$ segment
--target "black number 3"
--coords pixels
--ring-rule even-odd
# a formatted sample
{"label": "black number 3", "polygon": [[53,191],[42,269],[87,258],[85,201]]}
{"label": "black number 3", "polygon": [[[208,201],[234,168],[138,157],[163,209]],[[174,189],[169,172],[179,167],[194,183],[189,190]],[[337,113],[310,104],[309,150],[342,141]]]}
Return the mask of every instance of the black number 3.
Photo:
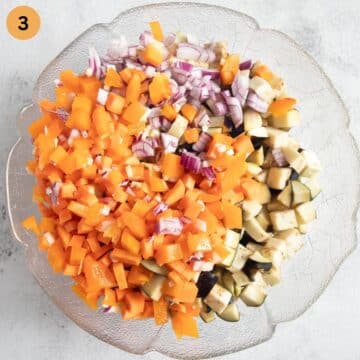
{"label": "black number 3", "polygon": [[22,24],[18,26],[18,29],[24,31],[28,29],[29,27],[28,22],[28,18],[25,16],[20,16],[18,19],[20,20],[20,24]]}

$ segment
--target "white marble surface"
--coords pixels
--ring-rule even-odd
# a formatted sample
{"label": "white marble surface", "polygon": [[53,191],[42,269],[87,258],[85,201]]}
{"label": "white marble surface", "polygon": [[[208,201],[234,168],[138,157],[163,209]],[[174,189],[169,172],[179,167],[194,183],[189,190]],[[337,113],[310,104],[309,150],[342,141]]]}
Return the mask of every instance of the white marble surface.
{"label": "white marble surface", "polygon": [[[150,2],[133,0],[111,1],[86,0],[28,1],[7,0],[0,3],[0,105],[1,112],[0,125],[0,173],[3,180],[7,154],[17,137],[14,120],[17,112],[30,98],[33,84],[42,68],[67,44],[78,34],[96,22],[108,22],[123,9]],[[80,329],[60,312],[41,290],[26,268],[23,251],[10,237],[5,206],[4,181],[0,181],[0,359],[70,360],[75,359],[134,359],[138,357],[121,351],[97,340]],[[274,28],[285,32],[311,53],[329,75],[348,107],[352,120],[351,129],[358,141],[360,140],[360,99],[358,86],[360,71],[360,39],[359,24],[360,2],[356,0],[301,0],[285,0],[267,1],[252,0],[232,1],[208,0],[207,2],[235,8],[256,18],[262,27]],[[221,359],[281,360],[285,359],[300,360],[306,359],[323,360],[335,359],[350,360],[360,359],[360,344],[358,337],[360,330],[360,273],[357,267],[360,261],[360,249],[351,255],[338,272],[321,298],[302,316],[294,321],[279,325],[273,338],[267,343]],[[41,15],[42,25],[40,33],[33,40],[22,42],[12,39],[5,30],[6,15],[14,6],[26,4],[35,7]],[[143,357],[147,359],[159,359],[164,357],[154,353]]]}

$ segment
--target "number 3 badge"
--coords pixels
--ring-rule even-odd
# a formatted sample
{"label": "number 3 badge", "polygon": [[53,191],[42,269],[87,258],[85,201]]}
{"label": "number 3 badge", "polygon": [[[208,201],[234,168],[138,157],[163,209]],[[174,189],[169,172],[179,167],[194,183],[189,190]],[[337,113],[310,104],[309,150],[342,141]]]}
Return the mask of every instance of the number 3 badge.
{"label": "number 3 badge", "polygon": [[40,17],[38,13],[32,8],[28,6],[20,6],[11,10],[7,17],[7,28],[9,33],[15,38],[19,40],[26,40],[30,39],[35,36],[38,32],[40,28]]}

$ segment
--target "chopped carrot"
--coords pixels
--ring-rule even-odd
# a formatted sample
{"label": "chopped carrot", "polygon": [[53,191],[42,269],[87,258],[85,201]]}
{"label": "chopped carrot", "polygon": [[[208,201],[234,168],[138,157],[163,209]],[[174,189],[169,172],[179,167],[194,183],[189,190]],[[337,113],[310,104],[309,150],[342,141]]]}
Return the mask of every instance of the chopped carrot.
{"label": "chopped carrot", "polygon": [[182,106],[181,111],[182,115],[191,123],[194,119],[198,111],[196,107],[189,103],[187,103]]}
{"label": "chopped carrot", "polygon": [[291,110],[296,103],[296,100],[292,98],[281,98],[283,99],[276,100],[271,103],[268,109],[269,112],[275,117],[280,117],[284,115],[290,110]]}
{"label": "chopped carrot", "polygon": [[184,134],[184,138],[186,142],[191,144],[196,142],[199,138],[199,130],[196,128],[190,128],[186,130]]}
{"label": "chopped carrot", "polygon": [[36,220],[35,216],[31,216],[22,221],[22,226],[28,230],[30,230],[36,234],[36,235],[40,235],[40,231],[37,223]]}
{"label": "chopped carrot", "polygon": [[168,306],[166,301],[162,298],[161,297],[159,301],[154,301],[153,303],[154,313],[155,323],[158,325],[163,325],[167,323],[168,321]]}
{"label": "chopped carrot", "polygon": [[164,39],[164,37],[160,22],[156,21],[152,21],[151,23],[150,21],[150,26],[152,34],[155,39],[159,41],[163,41]]}

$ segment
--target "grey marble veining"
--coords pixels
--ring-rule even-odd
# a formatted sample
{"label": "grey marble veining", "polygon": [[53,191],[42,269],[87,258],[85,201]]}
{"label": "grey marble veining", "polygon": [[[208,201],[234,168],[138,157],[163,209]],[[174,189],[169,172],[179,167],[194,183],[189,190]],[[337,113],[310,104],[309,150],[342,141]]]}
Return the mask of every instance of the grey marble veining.
{"label": "grey marble veining", "polygon": [[[39,0],[25,1],[9,0],[0,2],[0,165],[0,290],[0,359],[68,360],[77,359],[134,359],[138,357],[123,352],[99,341],[81,330],[58,310],[41,290],[26,268],[23,250],[10,238],[5,203],[4,173],[7,154],[17,137],[15,126],[16,113],[30,100],[32,86],[43,67],[67,44],[77,35],[93,24],[99,22],[108,22],[121,11],[132,6],[148,3],[151,1],[125,0],[121,1],[73,0],[51,1]],[[313,0],[278,0],[274,1],[262,0],[223,1],[209,0],[207,2],[235,8],[256,18],[262,27],[277,29],[286,33],[312,54],[328,75],[341,95],[349,111],[352,120],[351,129],[359,144],[360,138],[360,95],[358,86],[360,70],[360,40],[359,23],[360,2],[356,0],[339,1]],[[266,343],[239,353],[224,357],[222,359],[283,360],[325,360],[334,359],[351,360],[360,359],[360,344],[358,337],[360,330],[360,310],[359,306],[360,290],[360,273],[357,268],[360,261],[360,250],[356,250],[342,266],[323,295],[305,314],[295,321],[279,325],[273,338]],[[33,40],[21,42],[10,38],[5,29],[6,15],[14,6],[27,4],[37,9],[42,19],[41,31]],[[157,354],[148,354],[145,359],[159,359],[164,357]]]}

